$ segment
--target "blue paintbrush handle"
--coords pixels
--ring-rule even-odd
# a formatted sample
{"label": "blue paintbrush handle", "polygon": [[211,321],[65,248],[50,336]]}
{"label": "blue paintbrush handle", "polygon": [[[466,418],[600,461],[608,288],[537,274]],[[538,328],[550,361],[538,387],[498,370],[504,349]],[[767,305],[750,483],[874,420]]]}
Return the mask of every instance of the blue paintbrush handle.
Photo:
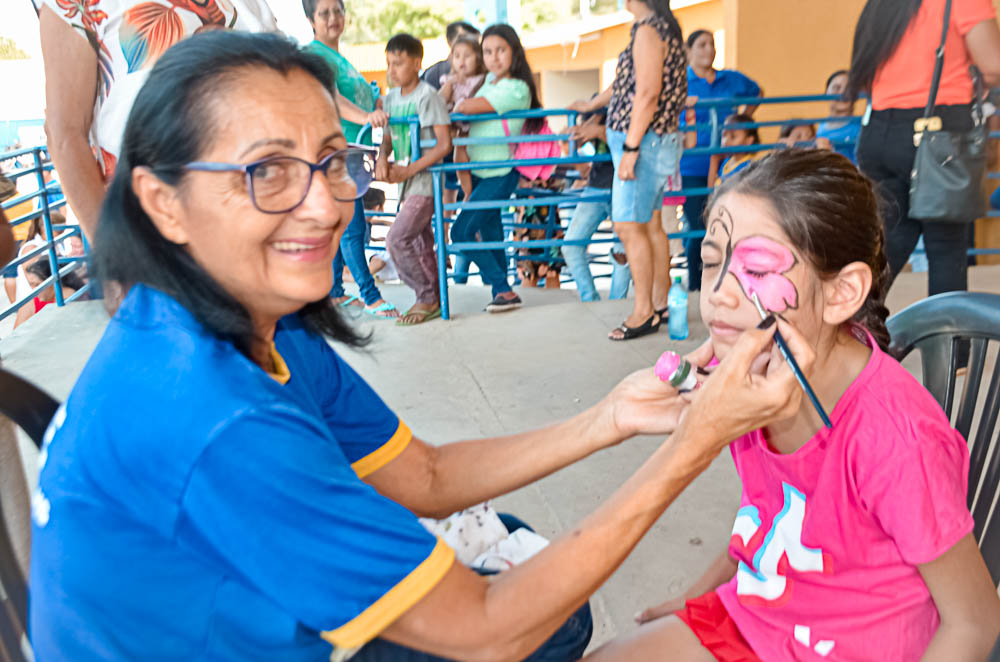
{"label": "blue paintbrush handle", "polygon": [[825,427],[832,429],[833,425],[818,399],[818,398],[802,372],[794,357],[789,349],[785,340],[778,330],[775,330],[774,339],[782,355],[792,370],[794,375],[809,398],[822,420]]}
{"label": "blue paintbrush handle", "polygon": [[[774,335],[774,339],[782,355],[788,364],[797,380],[809,398],[821,418],[824,425],[829,429],[833,428],[832,423],[818,399],[815,393],[802,372],[780,331],[776,329]],[[767,319],[767,314],[756,293],[751,293],[751,299],[762,319]]]}

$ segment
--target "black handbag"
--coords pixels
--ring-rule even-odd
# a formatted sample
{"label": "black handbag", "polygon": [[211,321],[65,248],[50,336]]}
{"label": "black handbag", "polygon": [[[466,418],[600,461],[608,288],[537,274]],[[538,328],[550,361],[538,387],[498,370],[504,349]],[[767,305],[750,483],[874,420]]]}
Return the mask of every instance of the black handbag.
{"label": "black handbag", "polygon": [[985,213],[985,203],[982,187],[986,166],[986,154],[988,131],[983,115],[981,75],[974,67],[971,71],[975,86],[973,109],[974,128],[968,132],[943,131],[941,118],[933,115],[943,66],[945,46],[951,13],[952,0],[946,0],[941,41],[936,53],[936,59],[929,99],[923,117],[914,121],[914,143],[917,147],[911,178],[908,217],[915,219],[963,223],[970,223]]}

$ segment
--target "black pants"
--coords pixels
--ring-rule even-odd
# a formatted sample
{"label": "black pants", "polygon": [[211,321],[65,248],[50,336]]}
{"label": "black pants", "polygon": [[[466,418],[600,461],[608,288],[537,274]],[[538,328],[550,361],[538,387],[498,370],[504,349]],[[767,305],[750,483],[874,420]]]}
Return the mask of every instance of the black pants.
{"label": "black pants", "polygon": [[[693,292],[701,289],[703,267],[701,257],[702,237],[696,238],[685,238],[683,242],[688,268],[688,289]],[[688,196],[683,206],[688,225],[687,230],[705,230],[705,225],[703,217],[708,196]],[[701,188],[707,186],[707,177],[689,176],[683,176],[683,184],[685,188]]]}
{"label": "black pants", "polygon": [[[912,219],[908,217],[910,179],[916,152],[913,142],[913,121],[923,115],[923,109],[890,109],[872,112],[869,123],[861,131],[857,148],[858,164],[861,171],[876,182],[883,205],[882,211],[886,228],[887,256],[891,272],[890,284],[904,266],[922,234],[927,254],[929,271],[929,295],[952,291],[968,290],[968,255],[970,224]],[[944,129],[960,131],[971,130],[973,123],[969,106],[938,106],[937,113],[942,119]]]}

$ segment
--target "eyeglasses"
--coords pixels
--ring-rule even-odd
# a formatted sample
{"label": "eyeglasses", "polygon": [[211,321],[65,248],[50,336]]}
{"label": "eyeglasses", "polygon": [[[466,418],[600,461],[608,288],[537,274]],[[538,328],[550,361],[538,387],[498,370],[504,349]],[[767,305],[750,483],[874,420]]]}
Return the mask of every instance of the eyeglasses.
{"label": "eyeglasses", "polygon": [[186,170],[216,172],[240,171],[245,173],[249,193],[255,208],[264,213],[286,213],[298,207],[305,199],[311,186],[314,173],[319,172],[324,175],[331,194],[338,201],[351,202],[361,198],[369,189],[374,176],[375,165],[374,158],[375,150],[367,147],[353,146],[332,153],[316,163],[289,156],[273,156],[247,164],[238,164],[218,162],[192,162],[185,165]]}

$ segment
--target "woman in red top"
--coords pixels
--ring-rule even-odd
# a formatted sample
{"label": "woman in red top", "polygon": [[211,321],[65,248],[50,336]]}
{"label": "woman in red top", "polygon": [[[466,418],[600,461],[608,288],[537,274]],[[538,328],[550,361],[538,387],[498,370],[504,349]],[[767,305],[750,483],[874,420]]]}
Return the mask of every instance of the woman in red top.
{"label": "woman in red top", "polygon": [[[908,218],[910,178],[916,151],[913,141],[913,121],[922,116],[930,91],[936,49],[941,35],[946,0],[868,0],[856,27],[847,96],[853,99],[863,92],[871,95],[871,112],[861,131],[858,147],[858,168],[878,183],[885,199],[884,212],[891,280],[899,273],[923,233],[929,265],[929,295],[967,289],[967,269],[968,225]],[[973,64],[980,69],[988,86],[1000,84],[1000,34],[991,0],[953,0],[936,109],[945,130],[965,131],[972,128],[971,104],[974,86],[968,69]]]}

